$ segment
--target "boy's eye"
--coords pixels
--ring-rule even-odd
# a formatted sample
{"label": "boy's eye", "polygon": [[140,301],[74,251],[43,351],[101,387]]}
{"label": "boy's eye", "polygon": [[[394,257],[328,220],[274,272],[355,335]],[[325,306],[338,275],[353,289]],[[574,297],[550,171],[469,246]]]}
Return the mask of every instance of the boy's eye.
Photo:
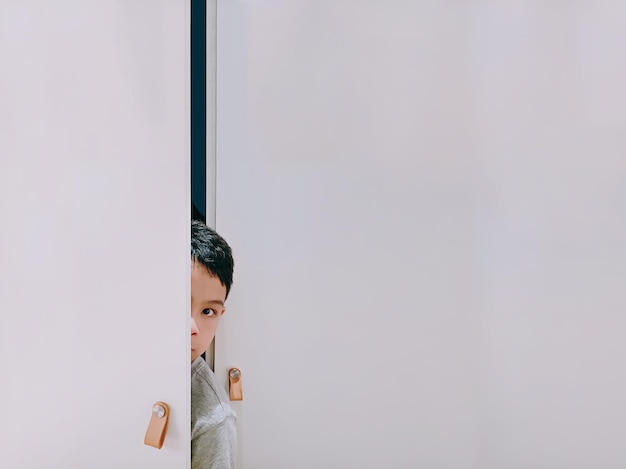
{"label": "boy's eye", "polygon": [[216,311],[214,309],[208,308],[209,309],[204,309],[202,312],[202,314],[208,316],[212,316],[216,315]]}

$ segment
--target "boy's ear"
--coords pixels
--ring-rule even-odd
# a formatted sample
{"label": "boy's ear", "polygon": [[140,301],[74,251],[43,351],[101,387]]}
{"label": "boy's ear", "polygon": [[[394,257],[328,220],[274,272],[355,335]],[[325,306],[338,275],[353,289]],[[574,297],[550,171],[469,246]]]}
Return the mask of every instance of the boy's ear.
{"label": "boy's ear", "polygon": [[222,309],[220,316],[221,316],[226,312],[226,308]]}

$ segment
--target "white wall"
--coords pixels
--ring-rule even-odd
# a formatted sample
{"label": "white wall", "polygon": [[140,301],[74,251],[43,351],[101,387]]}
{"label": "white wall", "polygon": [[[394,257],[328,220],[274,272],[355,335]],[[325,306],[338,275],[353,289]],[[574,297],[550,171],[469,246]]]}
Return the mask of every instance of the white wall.
{"label": "white wall", "polygon": [[477,147],[489,186],[489,195],[480,221],[486,305],[483,315],[485,324],[487,423],[491,467],[583,468],[588,467],[619,468],[626,466],[626,450],[621,442],[626,411],[621,403],[626,386],[620,358],[626,350],[620,332],[626,324],[619,311],[626,300],[623,285],[626,274],[626,162],[623,157],[626,142],[622,112],[626,99],[622,84],[626,78],[624,5],[610,2],[585,2],[548,5],[526,1],[508,9],[494,5],[473,9],[470,22]]}
{"label": "white wall", "polygon": [[[9,469],[183,468],[189,465],[189,152],[189,2],[179,1],[62,1],[1,2],[0,10],[0,262],[0,468]],[[154,401],[169,402],[172,411],[167,440],[161,452],[142,444]]]}
{"label": "white wall", "polygon": [[236,254],[235,284],[216,347],[216,371],[223,380],[230,365],[243,370],[244,401],[238,404],[242,468],[521,468],[618,468],[626,466],[626,451],[619,440],[623,432],[625,379],[619,359],[625,352],[622,337],[626,248],[626,171],[624,125],[624,7],[608,2],[430,2],[278,1],[218,2],[217,229],[231,242]]}

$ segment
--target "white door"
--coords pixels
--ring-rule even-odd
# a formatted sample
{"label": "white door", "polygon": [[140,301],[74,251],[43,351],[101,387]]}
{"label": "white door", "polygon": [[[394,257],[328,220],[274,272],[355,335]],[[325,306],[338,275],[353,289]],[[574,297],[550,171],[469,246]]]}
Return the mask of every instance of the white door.
{"label": "white door", "polygon": [[[11,1],[0,3],[0,329],[0,467],[8,469],[91,469],[184,468],[189,466],[189,183],[189,1],[56,1]],[[171,409],[168,434],[161,451],[143,444],[153,402],[167,402]]]}
{"label": "white door", "polygon": [[442,2],[277,0],[269,2],[217,2],[217,230],[231,242],[236,260],[234,287],[216,344],[216,372],[223,381],[230,366],[242,369],[243,401],[234,404],[239,415],[241,468],[406,468],[477,469],[626,467],[624,432],[626,379],[622,367],[626,266],[626,120],[625,6],[616,2]]}

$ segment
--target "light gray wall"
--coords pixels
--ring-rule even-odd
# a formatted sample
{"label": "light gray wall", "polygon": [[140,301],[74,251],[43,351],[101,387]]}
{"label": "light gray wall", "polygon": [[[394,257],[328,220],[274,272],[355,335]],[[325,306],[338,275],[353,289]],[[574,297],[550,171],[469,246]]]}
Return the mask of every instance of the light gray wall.
{"label": "light gray wall", "polygon": [[[190,431],[189,348],[189,4],[184,1],[29,1],[0,1],[0,302],[0,466],[4,469],[188,468]],[[154,401],[167,402],[172,410],[166,442],[161,451],[143,444]]]}
{"label": "light gray wall", "polygon": [[626,7],[607,2],[383,2],[281,0],[249,2],[218,2],[217,229],[231,241],[238,259],[235,284],[216,347],[216,370],[222,379],[231,365],[243,368],[244,401],[239,404],[242,468],[362,467],[491,469],[625,467],[626,450],[622,442],[626,380],[622,367],[626,265],[626,177],[624,105]]}

